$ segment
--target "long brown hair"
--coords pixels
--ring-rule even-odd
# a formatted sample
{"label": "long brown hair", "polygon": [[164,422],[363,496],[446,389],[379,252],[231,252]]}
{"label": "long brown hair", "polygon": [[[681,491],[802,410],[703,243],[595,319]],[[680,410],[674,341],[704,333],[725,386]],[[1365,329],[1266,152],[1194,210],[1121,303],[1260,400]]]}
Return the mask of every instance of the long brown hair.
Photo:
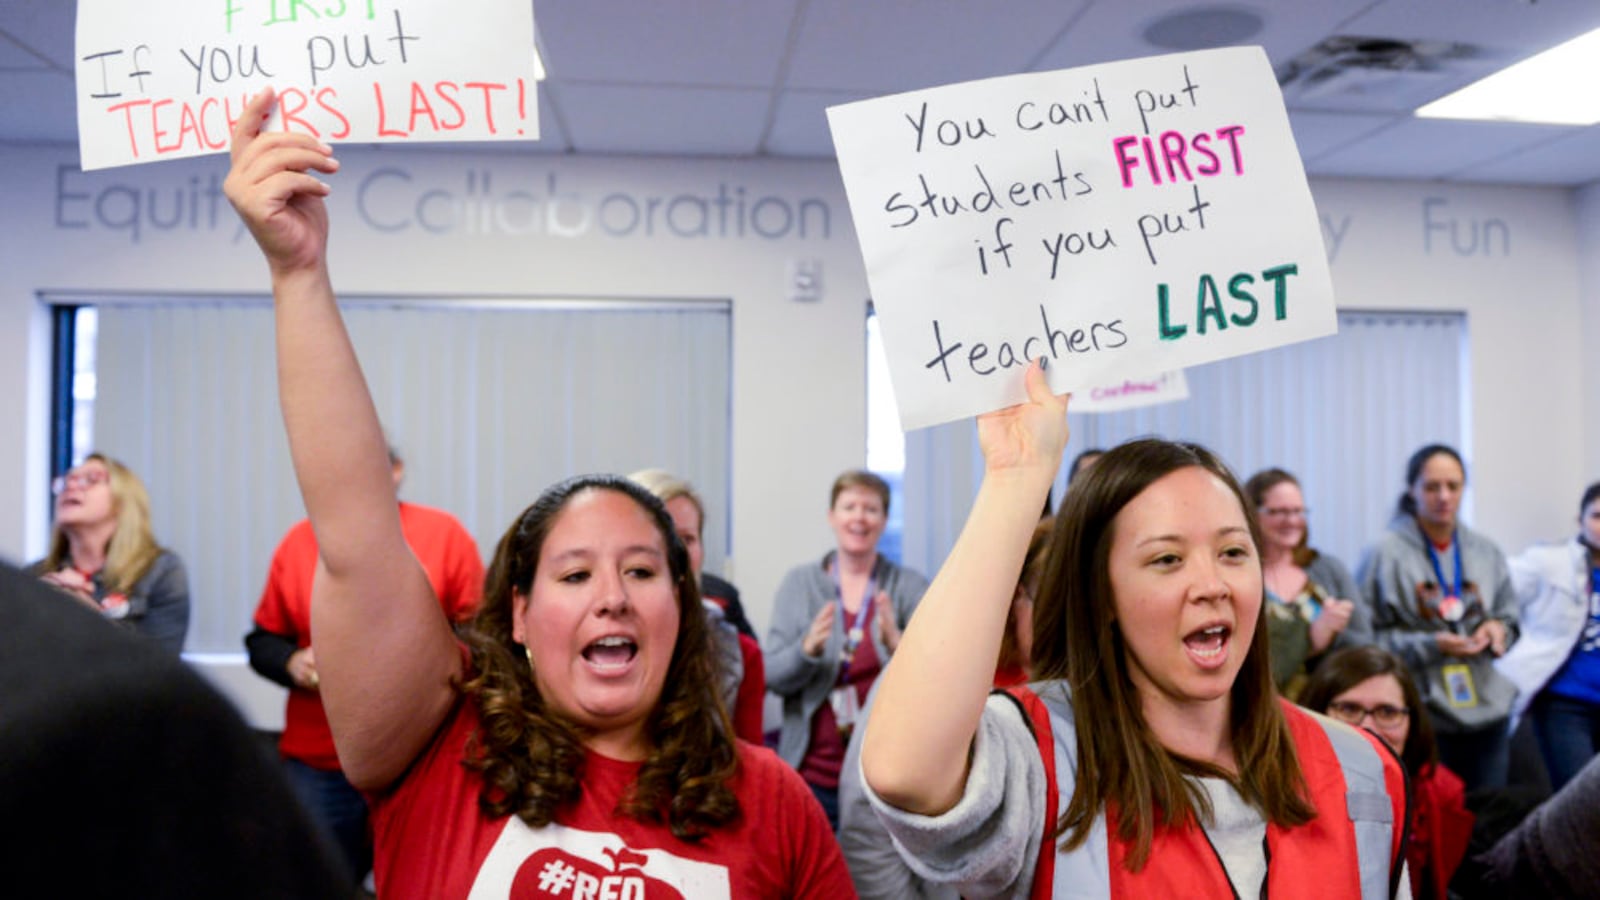
{"label": "long brown hair", "polygon": [[484,774],[479,806],[492,818],[514,814],[534,828],[549,824],[560,809],[578,800],[583,788],[584,728],[553,710],[539,694],[521,649],[512,638],[513,595],[530,591],[544,540],[572,498],[583,491],[608,490],[625,494],[649,515],[667,549],[668,569],[678,600],[679,632],[661,695],[644,726],[651,747],[632,787],[619,806],[619,813],[644,821],[666,822],[677,837],[695,840],[738,817],[739,805],[728,783],[738,769],[732,728],[715,687],[707,621],[687,554],[662,503],[638,484],[610,475],[574,478],[551,487],[518,517],[499,542],[487,574],[483,604],[462,635],[471,650],[474,676],[461,687],[477,703],[482,723],[466,765]]}
{"label": "long brown hair", "polygon": [[1064,849],[1080,847],[1108,806],[1117,814],[1116,838],[1131,845],[1127,866],[1135,872],[1147,862],[1156,829],[1179,828],[1212,813],[1204,789],[1187,776],[1224,777],[1271,822],[1291,828],[1316,816],[1271,676],[1265,615],[1258,616],[1250,647],[1231,689],[1231,730],[1238,771],[1235,776],[1213,765],[1178,756],[1161,745],[1146,722],[1137,690],[1131,678],[1125,640],[1116,624],[1109,565],[1116,516],[1132,500],[1160,478],[1184,468],[1199,467],[1217,477],[1235,494],[1258,547],[1258,526],[1233,475],[1215,455],[1199,445],[1144,438],[1109,450],[1071,486],[1059,511],[1035,608],[1034,678],[1063,680],[1070,686],[1077,722],[1077,760],[1074,793],[1055,831],[1066,836]]}
{"label": "long brown hair", "polygon": [[[151,523],[149,495],[141,480],[121,462],[96,451],[86,456],[84,462],[97,461],[106,468],[116,526],[105,551],[105,561],[101,581],[106,593],[129,593],[165,550],[154,539]],[[69,539],[58,522],[53,529],[49,552],[41,566],[42,571],[55,572],[71,561]]]}

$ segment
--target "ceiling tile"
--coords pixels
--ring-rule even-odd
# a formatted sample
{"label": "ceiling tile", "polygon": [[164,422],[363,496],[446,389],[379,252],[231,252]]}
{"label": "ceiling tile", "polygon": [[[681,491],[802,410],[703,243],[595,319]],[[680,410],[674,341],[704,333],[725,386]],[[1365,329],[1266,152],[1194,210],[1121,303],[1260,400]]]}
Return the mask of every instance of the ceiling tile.
{"label": "ceiling tile", "polygon": [[535,4],[536,29],[550,76],[559,81],[596,81],[648,85],[658,84],[745,87],[772,87],[776,83],[796,8],[797,0],[649,0],[543,0]]}
{"label": "ceiling tile", "polygon": [[1391,0],[1387,3],[1359,4],[1368,7],[1344,27],[1341,33],[1407,39],[1423,39],[1460,42],[1475,45],[1508,63],[1558,44],[1569,38],[1600,27],[1600,4],[1585,0],[1542,2],[1535,0],[1505,0],[1465,4],[1444,2],[1419,3],[1414,0]]}
{"label": "ceiling tile", "polygon": [[1394,117],[1388,116],[1342,113],[1325,113],[1289,110],[1290,127],[1303,160],[1309,162],[1328,152],[1336,150],[1377,132],[1393,123]]}
{"label": "ceiling tile", "polygon": [[0,18],[0,30],[37,53],[64,71],[72,71],[76,13],[76,3],[63,0],[5,0]]}
{"label": "ceiling tile", "polygon": [[1024,71],[1086,4],[1083,0],[1017,0],[1005,3],[922,3],[909,0],[816,0],[806,8],[804,25],[791,62],[786,86],[793,88],[859,91],[875,96]]}
{"label": "ceiling tile", "polygon": [[1591,126],[1543,143],[1516,150],[1500,158],[1467,168],[1457,173],[1457,177],[1465,180],[1490,182],[1579,186],[1600,180],[1600,126]]}
{"label": "ceiling tile", "polygon": [[834,158],[835,152],[825,112],[827,107],[871,98],[870,94],[861,92],[788,90],[781,93],[776,104],[773,124],[765,146],[767,152],[780,156]]}
{"label": "ceiling tile", "polygon": [[1337,175],[1367,174],[1379,177],[1431,179],[1448,177],[1459,170],[1497,158],[1523,147],[1549,140],[1564,131],[1560,127],[1509,123],[1481,123],[1409,118],[1360,142],[1316,158],[1316,174]]}
{"label": "ceiling tile", "polygon": [[768,110],[770,91],[700,88],[663,88],[577,84],[554,85],[553,89],[570,130],[571,143],[579,153],[601,153],[708,155],[752,155],[757,152]]}
{"label": "ceiling tile", "polygon": [[[1193,11],[1195,0],[1133,0],[1129,2],[1102,2],[1094,3],[1067,34],[1040,59],[1040,70],[1057,69],[1174,52],[1171,48],[1154,46],[1143,37],[1145,29],[1157,20],[1174,13]],[[1263,46],[1275,64],[1316,43],[1340,22],[1369,4],[1372,0],[1277,0],[1271,3],[1221,3],[1212,5],[1258,12],[1264,24],[1261,33],[1243,43]]]}
{"label": "ceiling tile", "polygon": [[[1003,4],[931,0],[534,0],[540,38],[553,77],[540,95],[544,140],[510,152],[829,157],[833,151],[823,110],[830,104],[1018,71],[1055,69],[1170,51],[1147,42],[1145,29],[1167,15],[1215,8],[1260,15],[1263,29],[1252,38],[1280,65],[1334,34],[1470,44],[1482,49],[1478,59],[1447,65],[1441,75],[1388,78],[1357,73],[1320,100],[1289,92],[1290,122],[1311,174],[1387,178],[1442,178],[1535,184],[1580,184],[1600,179],[1600,136],[1502,124],[1416,123],[1408,109],[1500,60],[1513,60],[1600,25],[1600,0],[1086,0],[1008,0]],[[76,141],[72,65],[75,4],[66,0],[0,0],[0,141]],[[446,152],[473,144],[407,145]]]}
{"label": "ceiling tile", "polygon": [[0,73],[8,71],[50,69],[49,64],[38,55],[8,37],[4,33],[0,33]]}
{"label": "ceiling tile", "polygon": [[49,70],[0,73],[0,134],[8,141],[77,142],[76,108],[71,76]]}

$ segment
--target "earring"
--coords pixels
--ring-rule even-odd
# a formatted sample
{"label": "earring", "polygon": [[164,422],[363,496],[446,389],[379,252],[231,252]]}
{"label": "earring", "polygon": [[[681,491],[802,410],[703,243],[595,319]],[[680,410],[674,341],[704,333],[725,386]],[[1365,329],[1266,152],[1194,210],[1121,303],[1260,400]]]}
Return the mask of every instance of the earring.
{"label": "earring", "polygon": [[531,648],[526,645],[523,645],[524,653],[531,670],[534,666],[534,660],[531,652]]}

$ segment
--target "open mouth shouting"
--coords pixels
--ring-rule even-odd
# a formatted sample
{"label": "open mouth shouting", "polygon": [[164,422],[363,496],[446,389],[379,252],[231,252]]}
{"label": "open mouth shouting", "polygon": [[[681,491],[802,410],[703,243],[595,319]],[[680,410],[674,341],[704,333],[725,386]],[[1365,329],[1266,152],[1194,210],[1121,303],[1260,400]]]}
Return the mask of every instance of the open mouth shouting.
{"label": "open mouth shouting", "polygon": [[1215,669],[1221,667],[1227,660],[1233,627],[1227,623],[1217,622],[1208,624],[1187,634],[1182,640],[1189,658],[1203,669]]}
{"label": "open mouth shouting", "polygon": [[580,653],[593,670],[600,674],[619,674],[625,671],[638,655],[638,644],[631,638],[620,635],[610,635],[598,639],[585,646]]}

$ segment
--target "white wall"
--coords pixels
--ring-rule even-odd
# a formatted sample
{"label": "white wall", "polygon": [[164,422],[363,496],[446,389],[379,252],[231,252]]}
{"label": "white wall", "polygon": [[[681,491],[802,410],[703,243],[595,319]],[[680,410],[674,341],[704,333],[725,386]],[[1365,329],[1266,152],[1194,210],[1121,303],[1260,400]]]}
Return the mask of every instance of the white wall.
{"label": "white wall", "polygon": [[[731,299],[733,307],[733,548],[729,568],[760,628],[782,571],[828,546],[824,494],[835,473],[864,461],[863,302],[868,293],[836,168],[823,162],[544,157],[521,153],[349,150],[340,153],[346,169],[334,180],[334,283],[348,293]],[[1580,354],[1600,333],[1595,286],[1600,282],[1600,197],[1557,190],[1315,180],[1339,301],[1350,307],[1466,311],[1471,335],[1473,522],[1509,548],[1569,531],[1577,491],[1600,472],[1600,433]],[[72,148],[6,146],[0,175],[0,365],[0,389],[12,427],[0,433],[0,555],[21,561],[41,552],[46,534],[45,481],[49,342],[39,291],[261,293],[265,268],[217,190],[227,164],[220,157],[81,175]],[[752,206],[766,196],[827,211],[828,233],[761,238],[747,221]],[[219,677],[258,723],[271,726],[278,689],[235,670]],[[609,209],[611,229],[622,231],[628,204],[613,193],[657,204],[654,233],[609,234],[581,210]],[[789,300],[788,269],[795,258],[820,260],[823,289],[819,303]],[[674,235],[699,220],[693,205],[681,200],[671,223],[662,219],[673,198],[684,194],[710,198],[707,234]],[[1454,218],[1463,245],[1469,220],[1480,222],[1477,253],[1457,252],[1442,221]],[[531,200],[547,200],[555,178],[555,222],[530,226]],[[767,205],[762,227],[779,231],[779,205]],[[361,183],[383,169],[406,174],[379,178],[363,200]],[[136,203],[144,210],[137,235],[124,222]],[[478,201],[486,193],[503,201],[501,217]],[[464,221],[449,214],[451,199],[468,201]],[[741,189],[747,218],[742,237],[735,223]],[[433,232],[415,220],[416,203],[430,190],[423,214]],[[1426,384],[1396,384],[1395,391],[1426,392]],[[1496,220],[1488,247],[1481,239],[1487,220]],[[1396,460],[1393,487],[1398,494],[1403,460]]]}
{"label": "white wall", "polygon": [[[1600,348],[1600,183],[1594,183],[1574,193],[1574,202],[1576,207],[1578,243],[1577,254],[1582,300],[1582,321],[1579,330],[1581,346],[1593,353],[1594,348]],[[1600,480],[1600,384],[1595,384],[1593,363],[1586,367],[1580,360],[1580,376],[1581,404],[1578,416],[1583,423],[1585,454],[1583,462],[1586,481]],[[1570,506],[1576,516],[1576,497]]]}
{"label": "white wall", "polygon": [[[1471,402],[1465,421],[1470,432],[1468,520],[1513,553],[1532,541],[1566,536],[1573,530],[1576,503],[1584,485],[1597,473],[1587,461],[1583,384],[1579,246],[1571,192],[1565,190],[1319,179],[1311,184],[1324,227],[1338,303],[1353,308],[1465,311],[1470,339]],[[1396,497],[1401,492],[1405,459],[1396,459],[1391,483]],[[1427,384],[1396,384],[1393,391],[1426,396]]]}

